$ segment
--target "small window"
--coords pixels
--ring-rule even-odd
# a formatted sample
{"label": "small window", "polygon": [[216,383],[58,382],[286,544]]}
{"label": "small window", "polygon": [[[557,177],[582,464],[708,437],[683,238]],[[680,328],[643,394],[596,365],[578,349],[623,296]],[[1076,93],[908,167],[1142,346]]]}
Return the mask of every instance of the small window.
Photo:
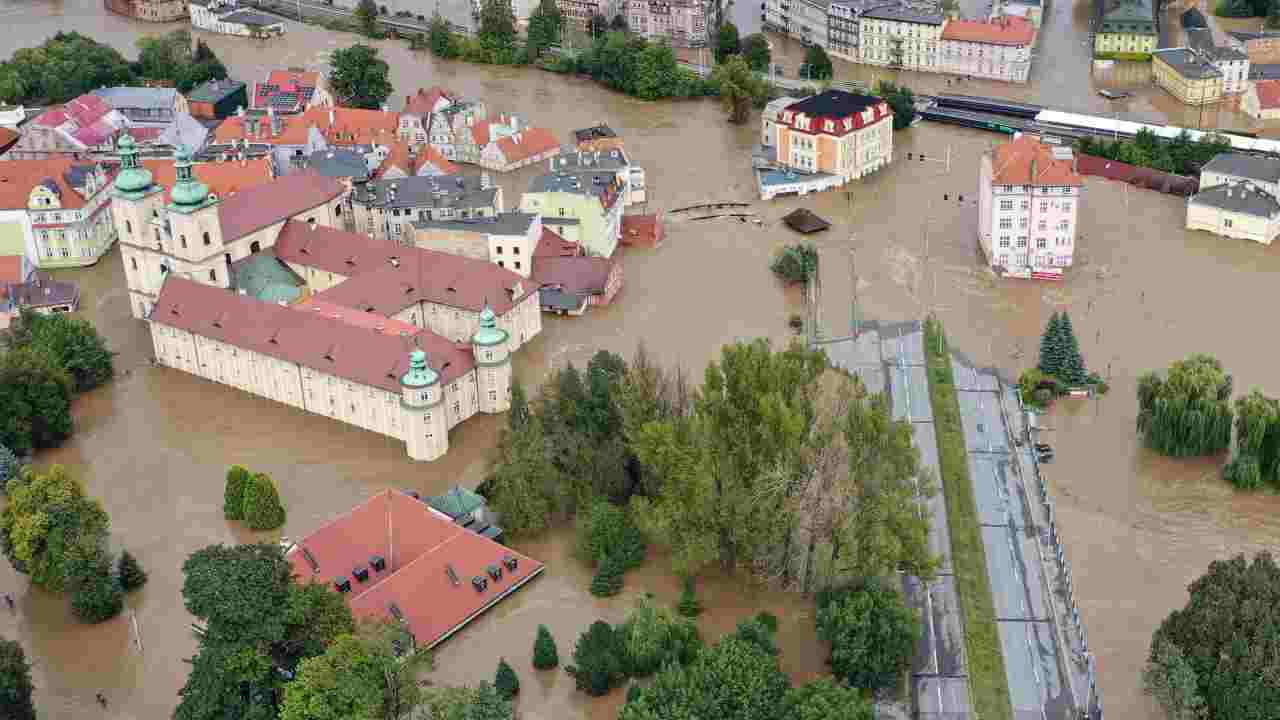
{"label": "small window", "polygon": [[495,249],[496,254],[500,255],[503,254],[503,250],[502,246],[496,246]]}
{"label": "small window", "polygon": [[514,264],[515,269],[519,270],[522,266],[520,261],[515,261]]}
{"label": "small window", "polygon": [[187,242],[184,235],[179,235],[180,244],[181,248],[186,249],[187,247]]}
{"label": "small window", "polygon": [[217,282],[217,278],[216,269],[211,269],[208,273],[210,282]]}
{"label": "small window", "polygon": [[203,244],[207,246],[211,245],[211,237],[208,232],[204,232],[202,236]]}
{"label": "small window", "polygon": [[132,257],[131,260],[131,265],[133,270],[136,271],[138,270],[138,265],[136,257]]}
{"label": "small window", "polygon": [[125,223],[126,234],[132,235],[132,228],[130,220],[126,220]]}
{"label": "small window", "polygon": [[501,267],[505,267],[505,265],[504,261],[499,260],[497,264]]}

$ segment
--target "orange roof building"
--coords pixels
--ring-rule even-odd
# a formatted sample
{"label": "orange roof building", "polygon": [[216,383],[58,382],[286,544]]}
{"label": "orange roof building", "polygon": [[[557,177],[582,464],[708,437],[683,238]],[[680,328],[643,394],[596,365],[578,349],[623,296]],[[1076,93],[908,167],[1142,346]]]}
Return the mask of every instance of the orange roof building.
{"label": "orange roof building", "polygon": [[[274,179],[273,170],[270,157],[259,157],[240,160],[201,163],[193,166],[200,178],[209,188],[210,193],[218,197],[229,197],[242,190],[246,190],[269,182]],[[170,199],[168,195],[176,180],[175,162],[171,159],[142,159],[141,164],[151,172],[155,182],[166,189],[166,202]]]}
{"label": "orange roof building", "polygon": [[480,165],[487,169],[502,172],[506,172],[541,162],[559,154],[561,149],[560,143],[552,132],[544,128],[525,128],[490,141],[481,152]]}
{"label": "orange roof building", "polygon": [[1072,148],[1047,143],[1035,135],[1019,134],[1012,140],[983,155],[980,165],[979,201],[979,240],[994,270],[1002,276],[1047,279],[1060,278],[1067,267],[1072,266],[1083,180],[1077,169]]}
{"label": "orange roof building", "polygon": [[356,616],[400,623],[413,634],[416,649],[433,648],[543,572],[545,565],[461,526],[423,502],[399,491],[387,489],[311,534],[289,550],[287,556],[299,581],[323,583],[343,595]]}
{"label": "orange roof building", "polygon": [[110,211],[112,165],[58,155],[44,159],[0,160],[0,211],[8,211],[10,221],[5,232],[0,232],[0,245],[8,251],[22,248],[31,263],[42,269],[91,265],[110,249],[115,240]]}
{"label": "orange roof building", "polygon": [[1241,101],[1241,110],[1257,119],[1262,120],[1276,119],[1280,118],[1280,80],[1274,79],[1264,79],[1249,83],[1244,96]]}
{"label": "orange roof building", "polygon": [[324,140],[332,145],[344,146],[375,143],[387,144],[396,140],[399,121],[399,113],[387,111],[340,107],[314,107],[296,115],[280,113],[240,113],[224,121],[215,131],[214,143],[229,143],[237,141],[301,147],[307,145],[313,127]]}
{"label": "orange roof building", "polygon": [[1035,43],[1037,29],[1024,17],[1006,16],[986,20],[948,20],[942,32],[938,53],[938,68],[940,72],[1020,83],[1027,83],[1031,62],[1031,49]]}

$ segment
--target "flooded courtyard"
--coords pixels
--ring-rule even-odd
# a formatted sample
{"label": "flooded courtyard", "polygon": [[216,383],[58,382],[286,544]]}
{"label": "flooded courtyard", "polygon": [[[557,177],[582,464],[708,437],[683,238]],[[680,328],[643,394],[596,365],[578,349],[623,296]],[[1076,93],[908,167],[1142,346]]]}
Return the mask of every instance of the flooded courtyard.
{"label": "flooded courtyard", "polygon": [[[1087,363],[1111,382],[1112,392],[1099,400],[1062,402],[1047,421],[1058,461],[1047,469],[1109,715],[1140,720],[1157,716],[1138,683],[1151,632],[1168,611],[1184,603],[1184,587],[1214,559],[1277,545],[1280,497],[1237,494],[1220,480],[1218,461],[1169,461],[1144,451],[1133,431],[1137,375],[1193,352],[1214,352],[1235,376],[1237,388],[1280,392],[1271,360],[1276,340],[1242,322],[1268,305],[1270,279],[1280,268],[1280,251],[1183,230],[1184,200],[1089,178],[1075,267],[1056,285],[996,279],[982,267],[976,244],[977,161],[999,136],[925,123],[894,137],[899,156],[890,168],[845,192],[759,204],[748,164],[759,126],[728,127],[716,102],[646,103],[611,93],[585,80],[522,69],[439,63],[388,40],[377,44],[392,66],[396,97],[434,83],[485,99],[497,110],[517,110],[560,134],[599,120],[615,126],[646,171],[653,211],[715,200],[749,201],[762,223],[672,221],[661,249],[623,251],[626,285],[613,305],[579,318],[545,318],[544,332],[517,355],[517,373],[531,387],[564,361],[582,362],[599,347],[629,355],[642,340],[657,358],[699,372],[727,341],[762,336],[785,343],[788,316],[801,310],[798,292],[780,287],[766,269],[773,250],[795,239],[779,219],[795,207],[806,206],[834,223],[821,237],[821,327],[831,337],[850,333],[857,274],[857,316],[897,321],[936,311],[967,355],[1013,374],[1035,362],[1040,330],[1053,310],[1070,310]],[[97,627],[76,624],[65,600],[34,589],[0,562],[0,585],[19,596],[16,614],[0,614],[0,634],[20,639],[35,664],[41,716],[61,720],[99,714],[94,693],[110,697],[107,718],[169,718],[196,644],[180,596],[182,560],[206,543],[254,540],[222,519],[223,473],[234,462],[274,475],[289,513],[283,534],[300,538],[384,486],[429,492],[478,483],[504,418],[477,417],[451,432],[451,453],[434,464],[411,464],[399,443],[150,364],[147,328],[130,318],[118,252],[93,268],[64,273],[82,282],[83,310],[119,353],[117,380],[75,402],[76,433],[63,448],[38,455],[37,462],[70,465],[113,518],[113,542],[134,552],[152,575],[121,618]],[[528,671],[534,627],[549,624],[566,658],[578,633],[597,617],[618,621],[641,591],[672,602],[679,593],[660,555],[629,575],[623,596],[601,601],[586,594],[590,571],[570,556],[571,532],[559,531],[517,543],[520,550],[547,563],[548,573],[442,646],[433,680],[452,684],[490,678],[499,656],[506,656],[523,678],[520,712],[528,718],[612,718],[622,693],[588,701],[565,674]],[[1056,0],[1031,85],[964,82],[958,92],[1004,96],[1090,111],[1117,110],[1172,123],[1186,123],[1189,111],[1137,79],[1138,96],[1110,106],[1094,90],[1111,82],[1087,71],[1087,5]],[[798,683],[824,669],[807,598],[743,587],[744,579],[715,576],[701,583],[703,634],[713,639],[762,608],[780,616],[784,666]],[[170,30],[106,15],[95,0],[32,3],[0,0],[0,15],[11,27],[0,54],[38,43],[57,30],[79,30],[132,54],[137,36]],[[236,76],[248,81],[279,65],[316,65],[355,38],[292,24],[283,40],[267,43],[203,35]],[[920,92],[954,91],[940,75],[903,77]],[[517,198],[535,169],[500,178],[507,198]],[[840,64],[837,76],[875,79],[873,70]],[[786,41],[774,43],[785,59],[800,56]],[[1224,111],[1221,125],[1245,127],[1243,119]],[[905,161],[907,151],[952,162]]]}

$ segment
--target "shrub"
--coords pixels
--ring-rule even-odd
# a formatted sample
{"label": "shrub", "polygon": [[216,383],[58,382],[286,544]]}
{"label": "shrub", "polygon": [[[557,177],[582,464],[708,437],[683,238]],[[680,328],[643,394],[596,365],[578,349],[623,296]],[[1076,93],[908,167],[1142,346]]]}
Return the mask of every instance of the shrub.
{"label": "shrub", "polygon": [[72,610],[81,621],[95,624],[111,619],[121,612],[123,605],[123,594],[118,584],[112,579],[104,567],[80,580],[77,588],[72,595]]}
{"label": "shrub", "polygon": [[920,623],[911,609],[905,607],[896,593],[872,580],[867,586],[819,609],[817,616],[818,637],[831,643],[831,663],[834,674],[856,687],[874,690],[892,686],[909,663],[920,633]]}
{"label": "shrub", "polygon": [[703,608],[699,599],[697,598],[695,585],[693,577],[686,577],[684,580],[682,594],[678,607],[678,611],[683,615],[691,618],[696,617],[701,613]]}
{"label": "shrub", "polygon": [[739,621],[734,635],[740,639],[753,644],[771,655],[778,655],[780,651],[777,647],[774,637],[776,633],[777,625],[777,618],[770,613],[762,612],[756,616],[747,620]]}
{"label": "shrub", "polygon": [[235,464],[227,471],[224,493],[224,517],[229,520],[244,520],[244,500],[245,490],[251,479],[251,475],[248,470],[241,466]]}
{"label": "shrub", "polygon": [[519,679],[512,667],[502,658],[498,664],[495,677],[494,686],[503,699],[510,701],[519,693],[520,688]]}
{"label": "shrub", "polygon": [[26,660],[21,644],[0,637],[0,706],[4,711],[6,720],[36,720],[37,716],[32,700],[33,687],[30,674],[31,664]]}
{"label": "shrub", "polygon": [[590,587],[591,594],[597,597],[608,597],[618,594],[623,586],[623,574],[620,562],[614,555],[608,555],[601,564],[599,569],[593,578]]}
{"label": "shrub", "polygon": [[5,489],[9,480],[17,476],[20,467],[20,463],[16,455],[8,448],[0,444],[0,493],[6,493]]}
{"label": "shrub", "polygon": [[772,272],[787,283],[805,283],[817,272],[818,254],[814,245],[807,243],[798,243],[784,246],[775,256],[771,263],[770,268]]}
{"label": "shrub", "polygon": [[533,658],[533,667],[544,670],[554,668],[559,664],[558,651],[554,639],[547,625],[539,625],[534,645]]}
{"label": "shrub", "polygon": [[148,575],[141,567],[134,555],[125,549],[117,561],[117,576],[122,589],[127,592],[140,588],[148,581]]}
{"label": "shrub", "polygon": [[625,622],[615,629],[625,652],[626,670],[631,676],[646,676],[656,672],[665,665],[672,663],[687,664],[693,660],[702,644],[697,628],[692,620],[679,616],[666,607],[656,605],[648,598],[640,599]]}
{"label": "shrub", "polygon": [[246,525],[253,530],[268,530],[278,528],[284,524],[286,516],[275,485],[269,475],[262,473],[254,473],[244,491],[243,517]]}
{"label": "shrub", "polygon": [[575,664],[567,669],[575,679],[577,689],[583,691],[592,696],[602,696],[624,679],[624,650],[616,632],[607,622],[596,621],[580,637],[575,647],[573,658]]}
{"label": "shrub", "polygon": [[1216,359],[1206,355],[1193,355],[1185,360],[1173,362],[1164,378],[1150,372],[1140,377],[1137,390],[1139,409],[1136,428],[1143,434],[1146,445],[1159,453],[1175,457],[1183,457],[1212,454],[1227,448],[1231,441],[1233,412],[1230,402],[1234,380]]}
{"label": "shrub", "polygon": [[582,559],[594,565],[601,566],[606,558],[611,555],[616,559],[621,570],[625,571],[639,566],[644,560],[647,549],[643,536],[626,509],[605,501],[596,501],[588,512],[579,516],[577,528],[577,538],[578,552]]}

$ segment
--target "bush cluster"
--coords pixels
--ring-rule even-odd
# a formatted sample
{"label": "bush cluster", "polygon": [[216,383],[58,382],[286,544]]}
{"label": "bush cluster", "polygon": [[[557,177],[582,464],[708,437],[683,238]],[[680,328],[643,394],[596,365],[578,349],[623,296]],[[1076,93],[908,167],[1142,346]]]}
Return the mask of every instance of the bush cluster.
{"label": "bush cluster", "polygon": [[275,484],[271,477],[264,473],[252,473],[241,466],[235,465],[230,468],[227,474],[224,492],[224,515],[227,519],[243,521],[246,526],[254,530],[267,530],[279,528],[286,521],[286,513],[281,501]]}

